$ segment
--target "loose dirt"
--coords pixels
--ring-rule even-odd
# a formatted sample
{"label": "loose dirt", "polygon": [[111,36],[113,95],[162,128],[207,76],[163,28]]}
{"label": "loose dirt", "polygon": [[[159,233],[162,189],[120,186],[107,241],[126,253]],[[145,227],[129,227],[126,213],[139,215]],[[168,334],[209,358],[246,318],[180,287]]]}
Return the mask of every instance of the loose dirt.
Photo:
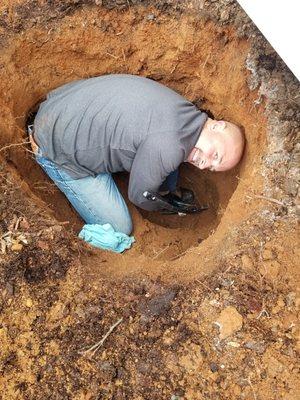
{"label": "loose dirt", "polygon": [[[1,250],[0,280],[1,290],[1,310],[0,333],[2,348],[0,359],[2,399],[214,399],[297,400],[300,395],[297,356],[300,350],[297,233],[295,219],[297,187],[297,133],[299,129],[299,84],[234,1],[71,1],[63,2],[14,0],[0,4],[0,86],[1,90],[0,145],[1,168],[0,172]],[[130,73],[145,76],[171,87],[217,118],[228,119],[243,126],[248,141],[242,163],[235,170],[224,173],[201,172],[189,165],[181,165],[181,184],[194,190],[200,202],[209,204],[209,210],[197,216],[178,217],[142,212],[129,204],[134,223],[135,244],[131,250],[121,255],[95,250],[76,238],[82,222],[64,198],[42,172],[33,159],[24,129],[28,112],[52,89],[69,81],[108,73]],[[125,198],[128,176],[119,173],[115,178]],[[95,354],[87,350],[108,334],[107,338]],[[122,318],[121,322],[110,332],[110,328]]]}

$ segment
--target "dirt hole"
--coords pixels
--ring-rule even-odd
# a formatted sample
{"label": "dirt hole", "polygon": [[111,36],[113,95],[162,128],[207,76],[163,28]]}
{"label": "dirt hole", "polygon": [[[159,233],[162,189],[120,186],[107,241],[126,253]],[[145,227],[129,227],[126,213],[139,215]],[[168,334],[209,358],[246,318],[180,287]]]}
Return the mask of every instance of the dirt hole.
{"label": "dirt hole", "polygon": [[[200,202],[209,204],[209,210],[197,216],[177,217],[141,212],[129,204],[135,227],[134,234],[137,240],[133,250],[124,256],[131,260],[141,256],[156,263],[159,271],[165,264],[161,262],[179,260],[190,248],[197,248],[198,253],[211,257],[218,247],[227,231],[252,211],[241,207],[241,201],[249,187],[258,187],[261,181],[258,172],[260,156],[264,146],[263,137],[265,122],[259,108],[254,107],[255,94],[249,92],[245,65],[248,43],[237,37],[233,28],[218,26],[194,16],[181,16],[180,20],[163,14],[154,19],[146,19],[149,12],[146,8],[121,12],[90,7],[64,18],[59,24],[31,29],[19,37],[6,49],[7,69],[5,74],[0,70],[2,91],[5,95],[1,101],[2,108],[5,115],[1,143],[6,144],[26,139],[24,131],[25,121],[28,110],[51,89],[73,80],[110,73],[130,73],[145,76],[160,82],[179,92],[201,108],[210,110],[216,118],[226,119],[245,127],[247,139],[247,147],[244,159],[237,169],[224,173],[202,172],[187,164],[182,165],[180,182],[182,186],[193,188]],[[40,199],[53,210],[55,217],[62,222],[68,220],[76,230],[82,223],[64,198],[33,161],[31,155],[22,148],[15,147],[8,150],[6,160],[28,184],[28,193],[33,193],[38,204]],[[126,193],[126,175],[116,177],[122,191]],[[100,251],[92,262],[97,264],[97,257],[104,257]]]}

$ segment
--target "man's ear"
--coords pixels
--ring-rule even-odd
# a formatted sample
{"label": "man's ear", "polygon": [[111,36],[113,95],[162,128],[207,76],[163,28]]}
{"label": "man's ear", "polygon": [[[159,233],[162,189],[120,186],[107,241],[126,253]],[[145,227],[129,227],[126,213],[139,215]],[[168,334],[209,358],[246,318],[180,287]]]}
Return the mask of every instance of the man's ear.
{"label": "man's ear", "polygon": [[226,127],[226,122],[224,121],[214,121],[211,126],[211,130],[218,132],[216,131],[223,131]]}

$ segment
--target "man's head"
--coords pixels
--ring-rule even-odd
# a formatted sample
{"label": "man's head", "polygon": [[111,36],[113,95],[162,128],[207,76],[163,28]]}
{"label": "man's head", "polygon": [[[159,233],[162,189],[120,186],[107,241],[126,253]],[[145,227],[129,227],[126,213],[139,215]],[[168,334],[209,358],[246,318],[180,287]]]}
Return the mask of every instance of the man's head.
{"label": "man's head", "polygon": [[245,141],[243,133],[237,125],[226,121],[219,121],[208,118],[202,130],[198,140],[195,146],[191,152],[187,160],[189,162],[201,169],[209,169],[213,171],[225,171],[230,169],[237,165],[241,158],[243,153],[244,145]]}

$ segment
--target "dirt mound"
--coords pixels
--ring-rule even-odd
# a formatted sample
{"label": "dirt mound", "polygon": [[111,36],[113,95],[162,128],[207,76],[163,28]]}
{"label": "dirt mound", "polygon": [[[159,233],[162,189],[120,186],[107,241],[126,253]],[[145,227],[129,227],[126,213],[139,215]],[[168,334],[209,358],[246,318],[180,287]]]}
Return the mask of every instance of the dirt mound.
{"label": "dirt mound", "polygon": [[[295,326],[299,303],[293,279],[300,280],[296,265],[294,215],[297,190],[297,157],[296,135],[299,124],[298,84],[275,53],[255,30],[243,12],[234,2],[192,1],[179,2],[154,1],[142,6],[140,1],[35,1],[15,0],[0,5],[0,34],[2,46],[0,59],[1,117],[0,155],[4,161],[1,171],[1,250],[2,323],[0,332],[5,347],[1,361],[6,398],[111,399],[193,399],[216,398],[297,399],[295,357],[299,347],[299,332]],[[75,238],[82,223],[64,198],[34,162],[24,129],[28,112],[52,89],[66,82],[107,73],[129,73],[145,76],[169,86],[217,118],[233,121],[244,128],[247,140],[245,157],[237,169],[224,173],[201,172],[188,164],[181,167],[181,184],[194,190],[199,202],[209,204],[209,210],[195,217],[162,216],[140,211],[128,204],[133,217],[136,245],[122,256],[92,249]],[[95,355],[84,352],[107,333],[108,337]],[[128,176],[120,173],[116,178],[125,198]],[[109,330],[120,319],[119,325]]]}

